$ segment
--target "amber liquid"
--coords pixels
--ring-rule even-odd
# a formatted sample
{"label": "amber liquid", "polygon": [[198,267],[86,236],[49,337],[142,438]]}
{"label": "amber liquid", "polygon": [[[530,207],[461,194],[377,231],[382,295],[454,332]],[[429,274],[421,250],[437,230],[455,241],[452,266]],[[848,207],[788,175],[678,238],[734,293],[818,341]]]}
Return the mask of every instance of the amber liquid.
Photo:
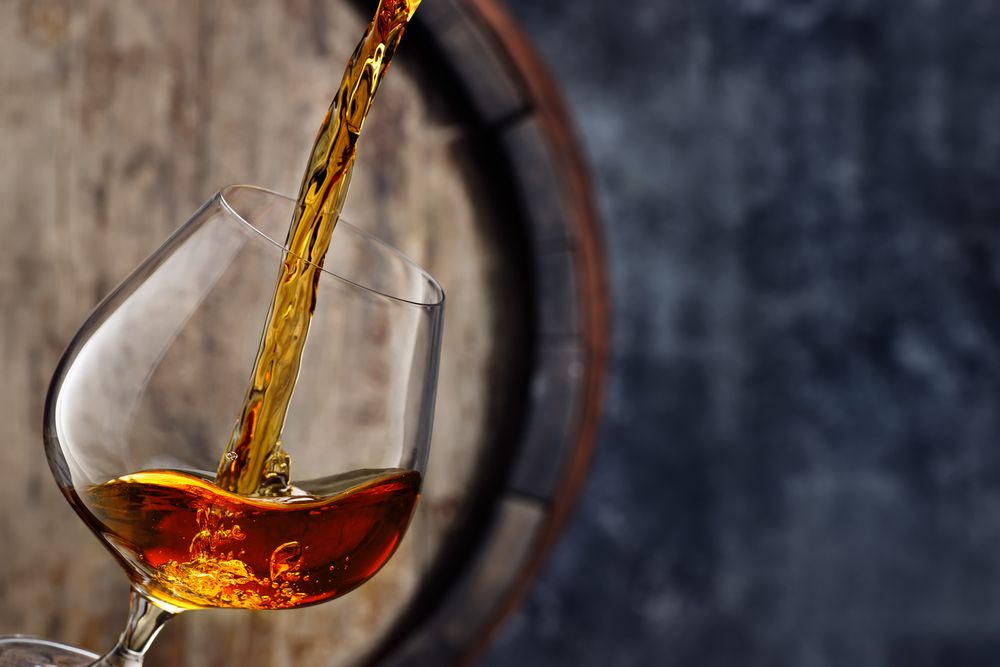
{"label": "amber liquid", "polygon": [[322,123],[309,160],[286,241],[289,251],[281,268],[244,403],[216,475],[216,483],[222,488],[242,495],[279,496],[289,493],[290,459],[281,446],[280,437],[297,376],[316,299],[321,268],[347,194],[358,139],[376,93],[404,31],[421,0],[380,0],[376,13],[346,67],[340,88]]}
{"label": "amber liquid", "polygon": [[134,473],[87,489],[82,500],[98,530],[124,563],[135,585],[153,597],[179,608],[219,607],[257,609],[284,609],[313,604],[344,594],[373,576],[393,554],[407,527],[418,497],[420,474],[410,470],[359,471],[326,480],[302,483],[306,487],[281,498],[251,498],[222,490],[203,477],[167,470]]}

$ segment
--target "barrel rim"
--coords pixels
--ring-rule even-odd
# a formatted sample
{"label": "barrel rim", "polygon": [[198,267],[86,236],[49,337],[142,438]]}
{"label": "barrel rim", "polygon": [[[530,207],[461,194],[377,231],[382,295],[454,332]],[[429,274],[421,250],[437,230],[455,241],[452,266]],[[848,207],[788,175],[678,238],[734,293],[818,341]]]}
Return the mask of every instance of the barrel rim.
{"label": "barrel rim", "polygon": [[500,0],[464,0],[508,59],[511,69],[522,81],[530,104],[551,142],[551,146],[566,178],[570,221],[575,222],[576,273],[583,279],[578,283],[577,299],[582,306],[579,339],[587,356],[582,386],[584,390],[572,455],[565,467],[566,472],[550,506],[547,520],[527,564],[477,641],[470,645],[459,664],[470,665],[485,652],[506,620],[524,601],[566,526],[585,484],[596,448],[611,337],[610,298],[603,252],[603,236],[589,168],[583,155],[576,128],[554,78],[537,49]]}
{"label": "barrel rim", "polygon": [[[530,359],[516,387],[521,393],[516,442],[491,495],[491,511],[466,527],[476,535],[431,568],[430,577],[419,585],[416,596],[361,664],[367,667],[415,667],[426,664],[469,665],[483,654],[505,621],[526,597],[567,523],[585,483],[596,445],[610,340],[609,303],[601,228],[589,171],[568,110],[541,56],[500,0],[436,0],[425,4],[413,19],[411,49],[422,39],[429,55],[471,116],[478,142],[485,142],[502,164],[487,165],[508,179],[520,218],[512,224],[522,239],[528,282]],[[354,0],[354,5],[367,11],[368,3]],[[520,541],[513,552],[506,538]]]}

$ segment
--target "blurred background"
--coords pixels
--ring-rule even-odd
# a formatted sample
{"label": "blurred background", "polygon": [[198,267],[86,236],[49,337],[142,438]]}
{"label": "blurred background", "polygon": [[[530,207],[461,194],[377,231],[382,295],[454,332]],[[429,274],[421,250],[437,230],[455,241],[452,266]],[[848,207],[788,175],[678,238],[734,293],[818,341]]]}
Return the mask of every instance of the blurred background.
{"label": "blurred background", "polygon": [[603,427],[591,478],[567,533],[526,605],[506,627],[485,665],[864,666],[974,666],[1000,663],[1000,264],[1000,6],[993,2],[810,0],[557,2],[550,0],[510,0],[509,4],[545,55],[568,97],[597,182],[614,300],[613,360]]}
{"label": "blurred background", "polygon": [[[933,0],[506,0],[507,5],[548,64],[567,102],[595,186],[611,297],[611,348],[596,455],[578,505],[525,602],[500,629],[479,663],[488,667],[682,665],[686,667],[976,667],[1000,663],[1000,316],[1000,3]],[[13,444],[0,493],[2,554],[0,632],[29,632],[102,649],[112,641],[124,618],[123,576],[60,499],[39,452],[41,401],[58,354],[92,305],[216,188],[237,179],[292,190],[327,90],[314,84],[338,74],[362,19],[342,1],[125,3],[0,0],[0,146],[7,242],[0,244],[1,365],[7,370],[1,440]],[[491,369],[504,365],[489,326],[518,321],[501,307],[473,308],[493,298],[508,244],[474,214],[483,186],[455,178],[482,168],[477,140],[463,141],[440,93],[428,102],[413,81],[430,80],[420,66],[400,65],[378,102],[367,150],[383,171],[359,167],[352,190],[356,202],[382,194],[397,212],[431,200],[429,232],[383,228],[404,250],[430,265],[449,291],[450,349],[463,354],[442,376],[442,396],[461,398],[460,410],[438,409],[438,432],[460,434],[447,454],[470,470],[460,446],[489,432]],[[385,630],[384,609],[414,591],[424,556],[410,540],[386,571],[356,594],[301,615],[201,616],[172,623],[154,648],[152,665],[319,664]],[[428,500],[421,536],[460,517],[464,497],[448,488]],[[407,160],[388,160],[400,130],[389,120],[410,107],[435,130],[427,136],[406,125]]]}

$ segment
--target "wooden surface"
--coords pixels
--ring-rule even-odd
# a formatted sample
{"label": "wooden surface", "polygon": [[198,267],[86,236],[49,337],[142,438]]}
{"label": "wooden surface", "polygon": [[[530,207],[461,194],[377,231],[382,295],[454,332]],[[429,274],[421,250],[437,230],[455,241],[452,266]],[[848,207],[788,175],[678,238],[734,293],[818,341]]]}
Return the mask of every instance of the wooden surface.
{"label": "wooden surface", "polygon": [[[281,613],[199,612],[170,623],[151,652],[149,664],[445,665],[469,660],[524,591],[562,524],[583,479],[595,434],[606,341],[606,305],[596,220],[582,163],[557,95],[530,48],[495,4],[438,0],[423,7],[375,106],[361,149],[345,216],[390,241],[432,271],[449,295],[435,432],[423,502],[400,552],[373,581],[345,598],[312,609]],[[105,0],[0,2],[0,135],[6,152],[0,163],[0,191],[7,205],[0,226],[9,241],[0,245],[0,305],[4,310],[0,358],[10,378],[0,395],[11,410],[2,432],[10,446],[7,485],[1,490],[0,537],[8,546],[0,571],[0,632],[27,632],[99,649],[109,646],[124,620],[126,580],[60,498],[44,464],[39,427],[46,385],[59,353],[92,306],[212,192],[227,183],[247,182],[294,193],[312,134],[362,26],[367,3],[175,0],[140,4]]]}
{"label": "wooden surface", "polygon": [[[0,166],[4,243],[0,243],[0,306],[4,310],[0,360],[8,381],[0,393],[7,410],[2,433],[7,450],[6,483],[0,491],[0,537],[5,545],[0,572],[0,631],[32,633],[101,650],[110,645],[125,619],[126,579],[57,494],[42,453],[39,426],[47,381],[61,350],[94,303],[220,185],[246,181],[293,193],[315,128],[340,77],[340,69],[363,26],[359,15],[343,2],[55,2],[0,2],[0,135],[4,149]],[[508,328],[505,287],[496,279],[502,259],[481,191],[463,145],[462,130],[443,103],[428,108],[442,94],[421,92],[404,56],[389,78],[373,113],[355,176],[346,217],[388,238],[432,271],[446,289],[449,302],[435,439],[424,501],[409,537],[385,571],[355,594],[313,609],[275,614],[203,612],[168,625],[151,654],[149,664],[352,665],[393,620],[449,528],[491,428],[493,392],[505,382],[504,349],[495,332]]]}

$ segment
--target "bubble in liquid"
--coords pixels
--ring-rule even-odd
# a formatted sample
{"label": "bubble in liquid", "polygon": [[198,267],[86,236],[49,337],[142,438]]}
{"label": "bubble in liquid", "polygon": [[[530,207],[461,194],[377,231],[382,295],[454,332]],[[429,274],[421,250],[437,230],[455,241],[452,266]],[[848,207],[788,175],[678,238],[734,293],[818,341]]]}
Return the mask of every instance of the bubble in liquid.
{"label": "bubble in liquid", "polygon": [[299,571],[301,567],[303,550],[300,544],[295,540],[281,545],[272,552],[269,565],[270,579],[274,582],[283,580],[288,581],[297,581],[300,576]]}

